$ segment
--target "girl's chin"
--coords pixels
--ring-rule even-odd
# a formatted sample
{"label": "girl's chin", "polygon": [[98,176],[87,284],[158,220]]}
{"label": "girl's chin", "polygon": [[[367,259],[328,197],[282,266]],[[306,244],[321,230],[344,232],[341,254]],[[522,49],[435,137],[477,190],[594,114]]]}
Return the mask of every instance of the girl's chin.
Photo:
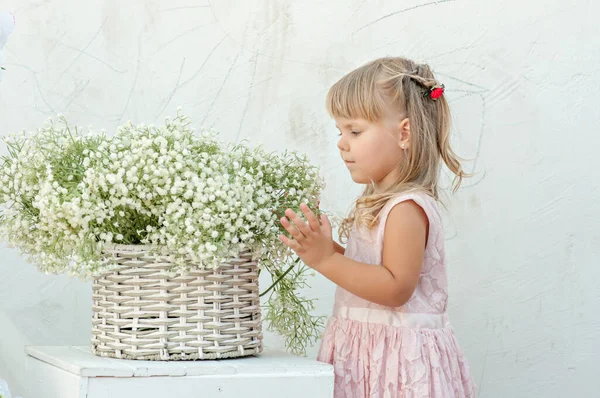
{"label": "girl's chin", "polygon": [[363,185],[379,185],[374,180],[359,174],[355,173],[350,173],[350,175],[353,181],[358,184]]}
{"label": "girl's chin", "polygon": [[358,184],[366,184],[370,183],[370,180],[368,178],[364,178],[363,176],[358,175],[355,173],[350,173],[350,175],[353,181]]}

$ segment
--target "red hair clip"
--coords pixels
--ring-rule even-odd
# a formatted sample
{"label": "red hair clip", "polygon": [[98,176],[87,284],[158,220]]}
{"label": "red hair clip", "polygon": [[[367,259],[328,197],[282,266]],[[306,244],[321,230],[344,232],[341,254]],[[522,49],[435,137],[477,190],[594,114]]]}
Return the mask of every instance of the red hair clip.
{"label": "red hair clip", "polygon": [[434,100],[436,100],[439,98],[444,94],[445,88],[443,84],[439,85],[436,85],[430,88],[425,94],[425,96],[427,96]]}

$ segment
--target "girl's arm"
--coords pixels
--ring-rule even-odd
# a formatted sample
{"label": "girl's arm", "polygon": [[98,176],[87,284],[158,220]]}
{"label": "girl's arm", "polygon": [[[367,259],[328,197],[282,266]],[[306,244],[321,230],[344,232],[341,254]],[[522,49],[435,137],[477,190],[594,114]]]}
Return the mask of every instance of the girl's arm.
{"label": "girl's arm", "polygon": [[344,289],[363,299],[382,305],[396,307],[408,302],[416,287],[424,258],[428,227],[428,219],[422,208],[412,201],[404,201],[393,207],[388,216],[384,232],[382,265],[373,265],[352,260],[337,252],[337,247],[331,238],[331,225],[324,215],[322,219],[324,225],[321,227],[313,212],[305,206],[300,206],[309,223],[308,224],[292,211],[288,209],[285,217],[280,221],[294,239],[281,235],[282,241],[296,252],[305,264],[313,268]]}
{"label": "girl's arm", "polygon": [[412,201],[406,201],[396,205],[390,212],[385,226],[382,266],[362,263],[352,260],[337,253],[315,266],[316,270],[344,289],[363,299],[382,305],[396,307],[405,304],[413,294],[417,284],[423,262],[428,226],[428,219],[421,207]]}
{"label": "girl's arm", "polygon": [[345,248],[336,242],[334,242],[334,248],[335,252],[340,254],[343,255],[345,254]]}

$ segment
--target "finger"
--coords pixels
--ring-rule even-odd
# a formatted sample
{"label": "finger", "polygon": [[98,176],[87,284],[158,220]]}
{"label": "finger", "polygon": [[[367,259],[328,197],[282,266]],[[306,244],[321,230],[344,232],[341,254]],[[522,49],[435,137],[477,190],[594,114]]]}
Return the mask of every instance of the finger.
{"label": "finger", "polygon": [[296,227],[304,236],[308,237],[311,233],[311,229],[310,228],[302,218],[290,209],[287,209],[285,213],[288,218],[292,222],[293,222]]}
{"label": "finger", "polygon": [[321,217],[322,226],[322,230],[325,235],[330,238],[332,237],[332,227],[331,223],[328,218],[325,214],[322,214]]}
{"label": "finger", "polygon": [[312,231],[316,232],[320,232],[321,230],[321,226],[318,220],[313,212],[307,205],[303,203],[300,207],[308,221],[310,227]]}
{"label": "finger", "polygon": [[281,217],[280,221],[282,225],[289,234],[296,240],[301,240],[305,238],[303,234],[292,224],[290,222],[286,217]]}
{"label": "finger", "polygon": [[299,254],[299,252],[302,248],[298,242],[285,236],[286,235],[281,234],[279,237],[282,242],[287,246],[298,254]]}

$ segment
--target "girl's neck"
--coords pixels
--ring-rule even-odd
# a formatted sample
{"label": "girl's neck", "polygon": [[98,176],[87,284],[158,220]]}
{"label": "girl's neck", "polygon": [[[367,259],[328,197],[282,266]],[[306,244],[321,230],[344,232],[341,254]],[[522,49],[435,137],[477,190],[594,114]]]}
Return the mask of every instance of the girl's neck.
{"label": "girl's neck", "polygon": [[385,192],[390,189],[398,179],[398,168],[394,168],[385,176],[381,180],[377,182],[372,181],[372,185],[374,189],[375,193],[379,194]]}

